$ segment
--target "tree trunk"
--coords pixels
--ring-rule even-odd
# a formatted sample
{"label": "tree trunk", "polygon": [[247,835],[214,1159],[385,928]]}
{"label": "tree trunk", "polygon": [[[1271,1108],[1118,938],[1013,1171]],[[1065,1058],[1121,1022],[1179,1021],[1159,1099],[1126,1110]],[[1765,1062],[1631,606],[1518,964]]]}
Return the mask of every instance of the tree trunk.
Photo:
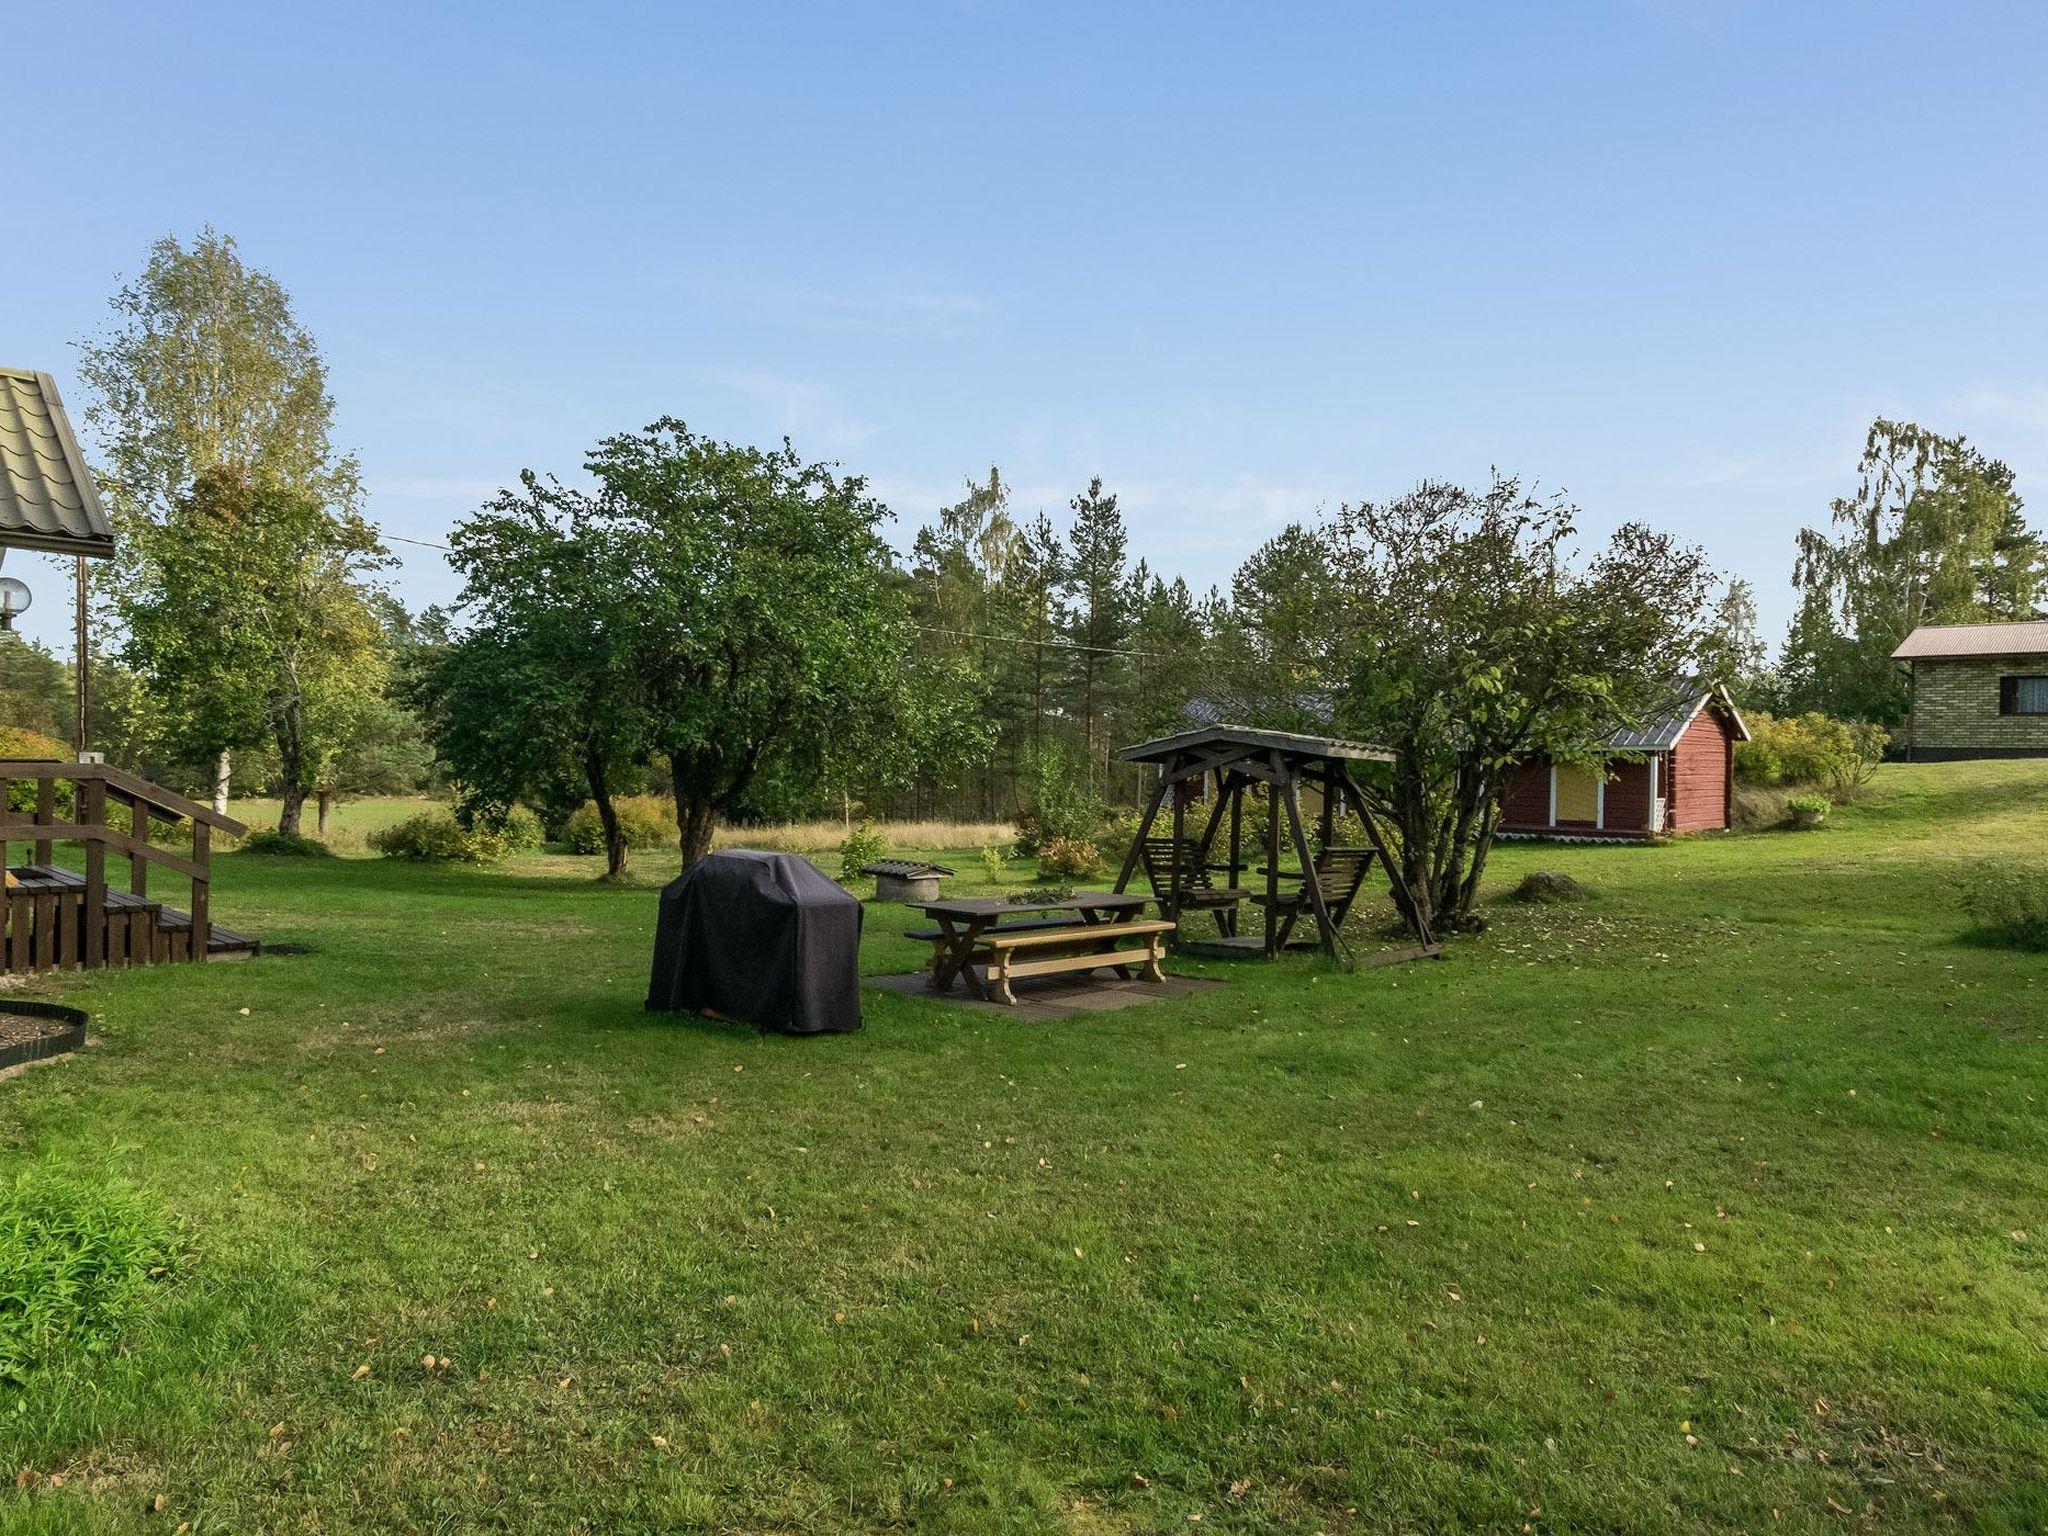
{"label": "tree trunk", "polygon": [[227,814],[229,799],[232,765],[230,752],[224,748],[219,754],[216,763],[212,799],[212,805],[215,812],[222,815]]}
{"label": "tree trunk", "polygon": [[282,799],[278,827],[279,833],[288,836],[301,836],[303,806],[307,796],[304,747],[296,710],[289,710],[279,721],[276,732],[276,742],[279,758],[280,791]]}
{"label": "tree trunk", "polygon": [[686,869],[710,851],[715,821],[715,810],[709,801],[694,797],[688,797],[679,791],[676,798],[676,810],[682,866]]}
{"label": "tree trunk", "polygon": [[608,776],[604,764],[593,751],[587,750],[585,760],[586,780],[599,815],[606,856],[605,880],[618,880],[627,867],[628,849],[608,783]]}
{"label": "tree trunk", "polygon": [[333,793],[330,788],[322,787],[317,790],[317,833],[323,836],[327,833],[330,807]]}
{"label": "tree trunk", "polygon": [[306,798],[305,787],[288,771],[281,785],[282,799],[278,828],[279,833],[288,836],[297,836],[301,834],[303,806]]}

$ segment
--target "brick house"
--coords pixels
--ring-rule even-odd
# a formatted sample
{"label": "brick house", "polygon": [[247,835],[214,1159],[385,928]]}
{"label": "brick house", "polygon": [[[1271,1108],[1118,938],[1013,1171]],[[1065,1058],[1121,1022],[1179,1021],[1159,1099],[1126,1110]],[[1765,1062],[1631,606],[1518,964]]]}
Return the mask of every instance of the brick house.
{"label": "brick house", "polygon": [[1724,688],[1702,686],[1677,700],[1663,717],[1637,729],[1616,732],[1605,745],[1615,754],[1593,770],[1537,756],[1519,768],[1504,805],[1501,836],[1535,836],[1582,841],[1636,841],[1663,834],[1727,829],[1733,821],[1733,754],[1735,743],[1749,739],[1748,729]]}
{"label": "brick house", "polygon": [[2048,757],[2048,620],[1941,626],[1920,626],[1892,654],[1910,670],[1911,714],[1902,747],[1908,760],[1936,761],[1983,758]]}

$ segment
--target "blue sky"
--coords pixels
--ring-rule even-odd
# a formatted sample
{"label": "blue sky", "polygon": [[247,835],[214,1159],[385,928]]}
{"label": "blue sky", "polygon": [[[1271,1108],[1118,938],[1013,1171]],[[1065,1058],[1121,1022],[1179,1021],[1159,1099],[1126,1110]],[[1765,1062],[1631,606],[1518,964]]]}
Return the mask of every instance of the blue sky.
{"label": "blue sky", "polygon": [[[2047,6],[1629,0],[1375,5],[944,3],[167,5],[67,3],[7,8],[10,148],[0,167],[0,361],[52,370],[78,409],[74,347],[157,236],[215,224],[288,285],[330,360],[340,443],[361,453],[375,518],[389,533],[433,539],[523,466],[571,471],[595,438],[671,412],[723,437],[776,438],[868,474],[910,532],[968,476],[999,463],[1025,512],[1062,505],[1095,472],[1122,494],[1139,550],[1206,586],[1292,516],[1498,465],[1574,495],[1595,532],[1632,517],[1680,531],[1755,584],[1773,630],[1787,617],[1792,533],[1849,485],[1863,429],[1881,411],[1964,432],[2013,464],[2048,521]],[[6,566],[38,589],[30,632],[63,636],[68,604],[55,567],[15,554]],[[415,605],[453,594],[433,553],[404,546],[393,583]]]}

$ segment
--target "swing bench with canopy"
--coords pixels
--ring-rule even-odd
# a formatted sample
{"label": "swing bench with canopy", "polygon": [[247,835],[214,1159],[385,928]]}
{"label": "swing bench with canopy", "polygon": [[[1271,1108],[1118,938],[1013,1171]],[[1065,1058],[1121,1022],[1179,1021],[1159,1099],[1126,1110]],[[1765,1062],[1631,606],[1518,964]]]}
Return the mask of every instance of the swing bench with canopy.
{"label": "swing bench with canopy", "polygon": [[[1200,951],[1278,955],[1289,946],[1299,919],[1311,917],[1317,933],[1314,945],[1335,957],[1342,923],[1375,859],[1374,850],[1332,844],[1338,802],[1364,803],[1352,764],[1393,761],[1392,753],[1371,744],[1217,723],[1126,747],[1116,754],[1121,761],[1156,765],[1159,773],[1115,887],[1121,893],[1141,868],[1165,917],[1176,922],[1186,912],[1211,911],[1219,936],[1181,942]],[[1253,865],[1244,846],[1244,795],[1262,783],[1271,797],[1261,864]],[[1305,784],[1319,795],[1317,852],[1310,847],[1299,790]],[[1190,833],[1187,810],[1205,788],[1214,788],[1200,832]],[[1239,933],[1240,908],[1246,901],[1263,909],[1259,933]],[[1171,834],[1154,835],[1162,809],[1169,811]],[[1283,835],[1296,861],[1296,870],[1283,869]]]}

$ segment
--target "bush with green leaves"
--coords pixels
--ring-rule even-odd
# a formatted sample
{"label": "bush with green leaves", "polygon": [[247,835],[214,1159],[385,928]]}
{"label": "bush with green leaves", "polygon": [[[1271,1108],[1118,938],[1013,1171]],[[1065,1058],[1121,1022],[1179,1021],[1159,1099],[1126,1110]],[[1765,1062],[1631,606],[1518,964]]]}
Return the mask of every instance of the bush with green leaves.
{"label": "bush with green leaves", "polygon": [[1814,825],[1825,819],[1832,808],[1833,802],[1828,795],[1816,792],[1803,792],[1789,797],[1786,802],[1786,809],[1797,824]]}
{"label": "bush with green leaves", "polygon": [[424,861],[484,864],[500,862],[512,849],[505,836],[482,825],[464,826],[450,810],[425,811],[391,826],[373,831],[368,838],[369,847],[387,857]]}
{"label": "bush with green leaves", "polygon": [[[640,850],[674,846],[678,836],[672,801],[655,795],[616,796],[612,802],[628,849]],[[567,818],[563,839],[570,852],[581,854],[601,854],[605,852],[602,824],[595,801],[587,800]]]}
{"label": "bush with green leaves", "polygon": [[2035,951],[2048,951],[2048,867],[2009,860],[1991,860],[1980,863],[1965,876],[1961,884],[1962,906],[1985,936],[2010,946]]}
{"label": "bush with green leaves", "polygon": [[849,830],[840,847],[840,878],[842,882],[850,882],[858,878],[862,867],[883,857],[886,850],[884,839],[875,829],[872,822],[865,819]]}
{"label": "bush with green leaves", "polygon": [[1738,780],[1755,785],[1810,786],[1846,795],[1864,786],[1883,757],[1891,736],[1881,725],[1837,720],[1818,713],[1779,718],[1760,711],[1746,717],[1752,739],[1735,746],[1735,767]]}
{"label": "bush with green leaves", "polygon": [[68,1352],[99,1353],[107,1351],[152,1282],[168,1274],[178,1254],[178,1224],[157,1204],[124,1180],[81,1176],[45,1167],[27,1169],[0,1187],[0,1380],[18,1380],[38,1365]]}
{"label": "bush with green leaves", "polygon": [[281,832],[274,829],[259,829],[252,832],[238,845],[239,851],[264,856],[291,857],[331,857],[332,853],[325,843],[312,836]]}
{"label": "bush with green leaves", "polygon": [[507,812],[496,830],[510,850],[518,852],[532,852],[540,850],[544,846],[546,839],[542,820],[536,812],[524,805],[515,804]]}
{"label": "bush with green leaves", "polygon": [[1083,878],[1097,873],[1102,867],[1102,856],[1095,844],[1084,838],[1059,838],[1048,842],[1038,851],[1038,868],[1042,877],[1052,880]]}
{"label": "bush with green leaves", "polygon": [[1091,840],[1098,835],[1108,814],[1106,806],[1090,786],[1079,764],[1062,746],[1053,742],[1030,756],[1023,766],[1021,790],[1024,805],[1017,818],[1017,852],[1026,857],[1057,841]]}
{"label": "bush with green leaves", "polygon": [[979,855],[984,875],[988,882],[992,884],[1000,883],[1007,873],[1007,856],[1005,850],[999,846],[992,844],[981,848]]}

